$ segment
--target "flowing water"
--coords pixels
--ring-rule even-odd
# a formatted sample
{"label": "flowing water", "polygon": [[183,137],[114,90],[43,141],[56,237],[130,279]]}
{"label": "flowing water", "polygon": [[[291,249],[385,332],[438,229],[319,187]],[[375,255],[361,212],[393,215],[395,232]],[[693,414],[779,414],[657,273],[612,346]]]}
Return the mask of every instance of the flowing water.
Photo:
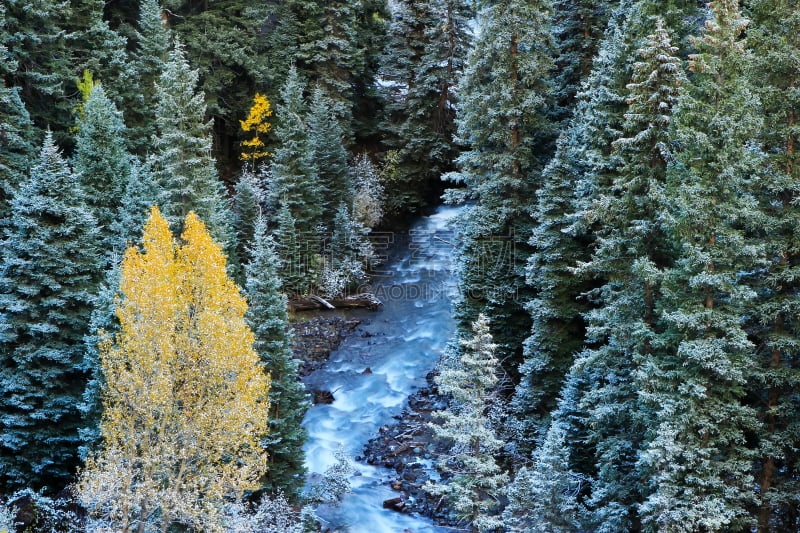
{"label": "flowing water", "polygon": [[[434,215],[423,218],[405,234],[380,236],[389,257],[373,280],[371,289],[384,303],[379,311],[350,313],[365,321],[331,356],[330,360],[307,379],[309,386],[333,391],[335,400],[331,405],[316,405],[309,410],[303,422],[310,436],[305,447],[306,463],[312,479],[336,462],[334,454],[339,447],[351,458],[362,454],[367,441],[378,434],[380,426],[390,424],[393,416],[400,414],[410,394],[425,384],[425,377],[434,367],[454,330],[450,299],[456,294],[456,283],[449,263],[453,253],[451,221],[459,208],[442,207]],[[396,477],[394,470],[354,462],[356,473],[351,479],[352,492],[346,495],[338,506],[323,505],[316,510],[325,527],[335,531],[358,533],[429,533],[451,531],[437,526],[427,519],[383,509],[382,501],[399,496],[386,482]]]}

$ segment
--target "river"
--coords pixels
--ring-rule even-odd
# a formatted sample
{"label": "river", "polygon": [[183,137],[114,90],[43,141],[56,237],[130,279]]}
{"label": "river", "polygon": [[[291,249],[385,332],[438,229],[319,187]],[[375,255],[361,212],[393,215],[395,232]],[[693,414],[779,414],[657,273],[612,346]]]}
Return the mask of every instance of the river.
{"label": "river", "polygon": [[[372,281],[371,289],[384,303],[376,312],[358,311],[349,314],[365,321],[331,355],[329,361],[305,380],[310,386],[334,391],[334,402],[329,405],[317,405],[308,410],[303,423],[308,432],[308,441],[305,447],[306,465],[312,478],[336,462],[334,455],[339,446],[351,458],[361,455],[368,440],[377,435],[380,426],[390,424],[405,406],[409,395],[425,384],[425,377],[435,366],[454,330],[451,301],[457,289],[450,262],[453,252],[451,223],[460,208],[440,207],[433,215],[421,218],[406,234],[380,234],[375,241],[385,244],[386,261]],[[452,530],[435,526],[429,519],[382,509],[382,501],[399,496],[386,483],[397,476],[393,470],[354,462],[356,472],[351,479],[352,492],[346,495],[338,506],[323,505],[316,510],[325,530],[356,533],[438,533]]]}

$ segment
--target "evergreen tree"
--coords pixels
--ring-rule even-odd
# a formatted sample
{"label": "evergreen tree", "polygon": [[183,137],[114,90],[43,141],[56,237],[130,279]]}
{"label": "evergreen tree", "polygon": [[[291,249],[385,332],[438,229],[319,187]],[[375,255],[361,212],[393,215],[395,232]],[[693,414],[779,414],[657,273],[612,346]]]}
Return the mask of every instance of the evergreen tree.
{"label": "evergreen tree", "polygon": [[266,476],[266,488],[272,494],[283,492],[291,502],[297,502],[305,471],[302,449],[307,434],[301,424],[305,413],[310,405],[305,388],[298,376],[298,362],[294,359],[291,347],[292,340],[288,326],[287,303],[286,297],[281,291],[281,282],[277,274],[279,262],[274,241],[267,233],[265,219],[259,218],[254,229],[253,247],[251,251],[252,259],[246,266],[246,290],[249,306],[245,318],[256,336],[254,345],[271,377],[269,420],[269,434],[266,441],[266,446],[269,457],[269,466]]}
{"label": "evergreen tree", "polygon": [[451,510],[458,518],[467,522],[473,532],[493,531],[502,524],[500,519],[488,513],[497,507],[496,496],[508,479],[497,464],[495,456],[504,444],[497,437],[486,412],[490,403],[496,399],[493,389],[498,382],[499,361],[496,357],[497,345],[492,342],[488,319],[482,313],[473,325],[473,338],[460,340],[460,353],[456,363],[442,368],[435,380],[441,393],[452,397],[452,402],[447,410],[434,412],[434,417],[442,421],[431,424],[436,436],[452,442],[450,453],[439,459],[439,468],[452,475],[445,484],[426,484],[425,490],[432,494],[447,496]]}
{"label": "evergreen tree", "polygon": [[32,125],[30,117],[20,97],[19,88],[8,86],[4,79],[16,70],[18,64],[11,59],[11,54],[5,43],[10,42],[10,36],[6,29],[6,8],[4,4],[0,8],[0,76],[3,80],[0,90],[0,138],[3,142],[0,146],[0,226],[10,217],[10,201],[13,195],[13,191],[27,173],[28,165],[33,153],[32,138]]}
{"label": "evergreen tree", "polygon": [[399,152],[397,183],[390,185],[397,209],[413,211],[429,203],[439,187],[440,176],[451,169],[459,148],[453,138],[455,133],[456,85],[463,72],[471,38],[469,24],[473,16],[472,3],[462,0],[450,0],[434,3],[417,0],[402,0],[395,5],[381,77],[391,82],[386,89],[387,109],[386,129],[393,134],[386,143]]}
{"label": "evergreen tree", "polygon": [[140,0],[135,39],[135,47],[131,54],[133,77],[132,83],[133,93],[127,101],[126,120],[130,129],[129,144],[133,152],[141,156],[145,155],[150,151],[151,141],[156,132],[156,115],[157,99],[155,86],[165,68],[170,48],[170,31],[166,26],[159,0]]}
{"label": "evergreen tree", "polygon": [[534,462],[530,470],[526,467],[519,468],[509,489],[509,504],[503,512],[504,524],[511,532],[543,532],[552,533],[561,532],[568,533],[579,529],[577,501],[575,497],[580,488],[580,478],[570,471],[569,448],[567,444],[567,431],[562,422],[556,420],[550,428],[545,439],[534,455]]}
{"label": "evergreen tree", "polygon": [[611,143],[621,136],[624,107],[624,76],[627,56],[625,42],[636,10],[634,1],[624,0],[612,14],[591,73],[584,83],[569,125],[559,138],[555,155],[543,171],[542,185],[537,194],[537,203],[534,217],[537,222],[530,241],[533,251],[527,266],[527,281],[535,290],[535,296],[527,305],[533,325],[524,347],[524,361],[520,369],[521,378],[511,405],[518,422],[515,439],[519,452],[526,454],[540,441],[556,404],[565,376],[585,341],[585,324],[582,316],[592,308],[591,302],[581,296],[597,284],[596,280],[576,275],[574,268],[579,261],[589,261],[593,234],[589,217],[576,216],[582,209],[592,206],[596,190],[601,190],[607,174],[618,166],[618,154],[612,150]]}
{"label": "evergreen tree", "polygon": [[489,314],[505,370],[513,372],[519,363],[521,341],[530,323],[521,305],[527,298],[524,283],[524,267],[528,254],[527,241],[531,231],[530,200],[540,184],[540,173],[549,156],[552,139],[551,125],[548,119],[551,89],[549,79],[552,63],[553,44],[549,28],[550,1],[506,1],[487,4],[480,13],[479,36],[461,84],[458,124],[459,137],[467,149],[458,159],[460,171],[447,176],[467,186],[464,192],[449,195],[449,201],[471,199],[476,203],[464,212],[460,223],[462,246],[459,266],[463,297],[457,310],[463,328],[481,312]]}
{"label": "evergreen tree", "polygon": [[112,227],[117,239],[116,249],[122,249],[139,240],[140,232],[134,228],[142,228],[153,205],[157,205],[160,195],[160,191],[151,167],[147,162],[141,163],[133,157],[131,161],[129,178],[125,186],[120,205],[119,215]]}
{"label": "evergreen tree", "polygon": [[254,244],[254,239],[256,224],[261,215],[261,203],[264,194],[255,175],[245,170],[241,176],[235,188],[233,203],[233,228],[235,232],[237,245],[237,256],[244,265],[250,263],[252,259],[250,251]]}
{"label": "evergreen tree", "polygon": [[588,77],[592,68],[592,63],[597,53],[611,14],[619,2],[604,2],[600,3],[589,0],[554,0],[553,30],[558,52],[554,65],[556,73],[554,79],[556,101],[560,109],[559,115],[569,116],[582,81]]}
{"label": "evergreen tree", "polygon": [[800,69],[795,60],[800,51],[800,15],[795,1],[758,1],[750,2],[753,23],[748,29],[748,40],[754,47],[754,67],[751,75],[763,105],[765,124],[759,139],[768,155],[766,176],[760,192],[761,206],[774,220],[767,243],[771,264],[758,281],[759,307],[752,315],[751,335],[755,334],[760,356],[758,378],[751,381],[751,395],[763,423],[756,471],[759,488],[758,532],[787,531],[800,528],[800,490],[795,475],[799,467],[797,450],[800,445],[799,404],[795,392],[798,388],[798,362],[800,330],[798,302],[798,257],[796,229],[800,223],[797,207],[799,169],[795,145],[798,133],[796,122],[800,116],[800,96],[796,89],[800,79]]}
{"label": "evergreen tree", "polygon": [[65,39],[64,21],[69,18],[71,11],[68,1],[34,0],[9,0],[3,4],[4,10],[3,14],[5,30],[3,43],[8,53],[9,62],[4,65],[14,69],[3,73],[6,84],[12,87],[17,87],[33,122],[41,132],[46,127],[55,128],[55,135],[66,131],[72,122],[69,102],[61,97],[67,89],[65,85],[74,83],[71,73],[72,67]]}
{"label": "evergreen tree", "polygon": [[276,111],[277,120],[276,135],[279,143],[274,153],[270,168],[269,185],[270,202],[273,207],[283,204],[287,206],[296,222],[298,231],[303,232],[311,231],[322,224],[323,206],[323,193],[319,179],[319,171],[311,150],[305,118],[306,110],[303,95],[304,86],[293,67],[281,92],[281,101]]}
{"label": "evergreen tree", "polygon": [[86,197],[87,204],[92,210],[101,232],[101,247],[108,256],[121,255],[122,249],[114,226],[120,214],[120,203],[131,174],[129,156],[126,149],[126,130],[121,115],[114,104],[107,96],[101,85],[96,85],[91,91],[84,107],[83,117],[79,122],[73,164],[75,172],[79,175]]}
{"label": "evergreen tree", "polygon": [[297,229],[295,221],[288,206],[282,202],[278,211],[276,228],[273,232],[280,261],[279,275],[286,293],[291,297],[306,294],[310,285],[310,278],[309,251]]}
{"label": "evergreen tree", "polygon": [[578,266],[592,278],[606,280],[594,296],[599,307],[587,315],[589,343],[597,345],[581,354],[584,365],[605,368],[603,377],[583,399],[583,407],[598,427],[591,438],[596,444],[596,460],[601,466],[591,488],[592,493],[587,504],[593,515],[592,524],[599,531],[639,529],[637,507],[643,490],[636,460],[650,422],[640,405],[636,374],[641,364],[651,357],[661,271],[671,265],[672,253],[660,219],[665,206],[666,168],[672,108],[676,105],[683,75],[679,59],[661,20],[638,51],[630,84],[624,126],[625,136],[612,143],[621,161],[610,188],[599,196],[593,214],[598,225],[597,243],[590,261]]}
{"label": "evergreen tree", "polygon": [[[325,213],[335,213],[340,203],[351,200],[352,194],[352,186],[348,163],[348,153],[344,145],[344,133],[334,112],[334,102],[328,98],[320,87],[316,87],[312,92],[311,103],[307,120],[308,138],[308,146],[311,158],[316,164],[318,170],[317,177],[324,204],[323,208]],[[332,227],[333,217],[329,215],[323,218],[328,229]]]}
{"label": "evergreen tree", "polygon": [[168,60],[156,86],[156,135],[153,139],[153,152],[149,161],[161,191],[160,201],[165,217],[173,224],[180,225],[189,212],[193,211],[203,220],[207,222],[213,237],[225,246],[229,255],[234,244],[227,198],[222,184],[218,178],[216,163],[211,154],[211,123],[205,119],[205,106],[203,94],[196,91],[199,71],[191,69],[187,61],[183,45],[176,38],[174,46],[169,53]]}
{"label": "evergreen tree", "polygon": [[675,113],[675,138],[679,147],[669,170],[666,197],[670,199],[667,222],[668,237],[679,254],[673,266],[666,271],[662,289],[662,314],[664,331],[658,340],[661,348],[641,368],[642,398],[657,412],[658,426],[652,430],[654,437],[642,457],[643,474],[652,480],[652,493],[640,508],[646,528],[677,531],[719,530],[750,531],[753,521],[748,508],[754,504],[753,451],[748,444],[748,436],[757,429],[754,410],[744,404],[745,386],[752,369],[755,349],[743,327],[743,317],[752,314],[753,291],[745,282],[745,274],[765,267],[763,237],[755,232],[766,224],[753,194],[761,157],[752,142],[762,127],[760,105],[743,75],[750,59],[741,36],[746,25],[736,0],[714,1],[702,36],[694,41],[699,52],[689,57],[694,75]]}
{"label": "evergreen tree", "polygon": [[2,362],[0,377],[4,393],[0,403],[0,478],[6,492],[29,486],[58,491],[68,482],[78,463],[79,429],[82,425],[79,406],[91,369],[83,367],[83,340],[101,270],[96,222],[85,203],[77,176],[71,171],[49,133],[28,177],[15,193],[11,203],[12,217],[5,236],[2,268],[0,272],[0,335]]}

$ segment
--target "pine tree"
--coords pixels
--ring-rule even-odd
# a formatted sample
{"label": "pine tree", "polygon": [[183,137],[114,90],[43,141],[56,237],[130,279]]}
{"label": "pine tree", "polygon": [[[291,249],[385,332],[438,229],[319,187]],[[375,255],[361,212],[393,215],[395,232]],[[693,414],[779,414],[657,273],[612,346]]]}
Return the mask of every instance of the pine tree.
{"label": "pine tree", "polygon": [[[323,212],[328,213],[335,213],[340,203],[351,200],[352,194],[352,186],[348,163],[349,156],[344,144],[344,133],[335,115],[334,102],[328,98],[320,87],[316,87],[312,92],[311,101],[307,122],[308,134],[308,147],[312,160],[316,163],[318,181],[323,198]],[[329,216],[324,218],[325,227],[332,228],[333,217]]]}
{"label": "pine tree", "polygon": [[261,206],[264,194],[256,176],[250,172],[244,171],[236,185],[233,200],[233,228],[236,236],[237,256],[244,265],[248,264],[252,259],[250,251],[253,246],[256,224],[258,220],[262,215]]}
{"label": "pine tree", "polygon": [[751,380],[751,395],[763,426],[759,439],[759,457],[756,468],[759,490],[758,532],[795,530],[800,522],[797,511],[800,507],[800,491],[793,474],[799,469],[797,449],[800,444],[798,402],[793,391],[797,390],[797,355],[800,351],[797,295],[798,256],[796,249],[796,229],[800,223],[796,202],[798,196],[797,133],[796,121],[800,115],[800,99],[795,88],[800,81],[800,70],[795,60],[800,50],[800,15],[795,1],[756,1],[751,3],[753,23],[748,29],[748,40],[754,47],[754,62],[751,78],[762,102],[765,124],[759,139],[768,155],[766,175],[760,193],[761,209],[774,218],[768,241],[768,256],[774,259],[758,281],[759,307],[751,316],[750,334],[755,335],[760,357],[758,379]]}
{"label": "pine tree", "polygon": [[556,100],[560,110],[560,115],[569,116],[582,82],[591,72],[592,64],[604,35],[610,15],[620,2],[606,2],[600,3],[589,0],[555,0],[554,5],[553,31],[558,50],[555,66],[556,75],[554,80]]}
{"label": "pine tree", "polygon": [[88,205],[92,210],[101,232],[101,247],[110,258],[115,254],[121,255],[119,236],[114,230],[114,226],[120,214],[121,200],[131,176],[130,159],[126,149],[126,130],[121,115],[114,104],[107,96],[101,84],[92,88],[83,110],[84,117],[79,121],[75,152],[73,158],[73,167],[79,175]]}
{"label": "pine tree", "polygon": [[4,43],[10,42],[10,36],[6,29],[6,8],[3,4],[0,8],[0,77],[4,78],[0,89],[0,138],[3,142],[0,146],[0,225],[5,224],[10,215],[10,201],[17,185],[21,183],[28,170],[28,163],[32,158],[33,151],[32,140],[32,125],[30,117],[20,97],[20,89],[7,85],[5,78],[16,70],[18,64],[10,58],[10,52]]}
{"label": "pine tree", "polygon": [[443,495],[447,497],[451,510],[458,518],[467,522],[473,532],[493,531],[502,524],[500,519],[488,513],[497,507],[496,496],[509,478],[500,469],[495,458],[504,443],[497,436],[486,413],[488,406],[497,399],[492,390],[498,382],[499,361],[496,357],[497,345],[493,343],[488,320],[482,313],[473,325],[473,337],[459,341],[460,354],[456,363],[442,368],[435,380],[441,393],[450,396],[452,400],[448,410],[434,412],[434,418],[442,420],[431,424],[437,437],[453,442],[449,453],[438,460],[439,468],[451,475],[445,484],[426,484],[425,490],[434,495]]}
{"label": "pine tree", "polygon": [[447,176],[467,186],[464,194],[449,194],[449,201],[471,199],[476,202],[461,218],[460,230],[463,244],[459,259],[463,298],[457,310],[462,327],[474,320],[479,311],[490,315],[494,334],[507,372],[514,372],[519,363],[521,340],[531,325],[521,304],[530,297],[525,292],[524,267],[528,254],[527,241],[531,231],[530,202],[540,184],[540,173],[549,156],[552,139],[551,125],[548,119],[551,89],[549,76],[552,66],[553,45],[549,27],[551,4],[546,1],[511,1],[487,4],[480,14],[479,37],[470,57],[461,85],[458,124],[459,137],[467,149],[458,159],[460,170]]}
{"label": "pine tree", "polygon": [[520,368],[521,378],[511,405],[518,422],[515,439],[519,452],[527,455],[541,438],[548,425],[566,374],[585,341],[585,323],[582,316],[593,307],[582,295],[598,284],[595,280],[576,275],[574,268],[579,261],[589,261],[593,233],[586,223],[591,219],[578,215],[582,210],[593,205],[594,191],[601,190],[606,175],[618,165],[618,155],[612,151],[611,143],[621,136],[624,107],[624,76],[627,56],[625,40],[635,14],[635,2],[624,0],[612,14],[591,73],[583,85],[570,123],[557,142],[556,154],[543,171],[542,186],[538,192],[534,217],[537,222],[530,241],[533,251],[527,266],[527,281],[535,290],[535,297],[527,304],[532,320],[531,334],[524,343],[524,361]]}
{"label": "pine tree", "polygon": [[126,121],[130,129],[129,144],[133,152],[140,156],[146,155],[150,150],[152,138],[156,133],[156,115],[157,99],[155,86],[166,66],[171,40],[170,32],[165,23],[159,0],[142,0],[139,5],[139,11],[135,36],[135,47],[131,54],[132,66],[134,77],[131,84],[134,88],[134,92],[127,100]]}
{"label": "pine tree", "polygon": [[666,197],[670,199],[667,222],[668,237],[679,254],[673,266],[666,271],[662,288],[663,333],[658,340],[660,347],[641,369],[641,396],[657,414],[658,426],[652,429],[653,439],[642,456],[643,475],[652,480],[652,493],[641,507],[643,522],[648,528],[676,531],[718,530],[749,531],[754,523],[748,509],[754,504],[753,451],[748,444],[748,435],[757,430],[754,410],[744,403],[747,382],[752,370],[755,349],[744,328],[742,317],[752,314],[753,290],[746,285],[746,274],[764,267],[764,238],[755,231],[766,224],[753,194],[761,157],[752,142],[762,127],[760,104],[743,75],[751,58],[741,37],[746,25],[735,0],[712,1],[712,8],[701,37],[694,41],[698,51],[689,59],[694,74],[675,113],[675,137],[678,147],[669,170]]}
{"label": "pine tree", "polygon": [[471,38],[469,23],[474,16],[470,1],[456,0],[434,3],[417,0],[403,0],[395,4],[382,70],[381,77],[391,82],[386,88],[387,114],[385,129],[393,133],[386,143],[398,151],[399,157],[397,182],[390,186],[395,211],[414,211],[428,204],[439,188],[441,175],[452,169],[452,163],[459,149],[453,138],[455,132],[456,86],[464,70]]}
{"label": "pine tree", "polygon": [[104,342],[100,349],[102,369],[106,384],[101,430],[104,444],[87,461],[76,490],[80,501],[105,528],[117,531],[167,530],[173,524],[221,533],[222,507],[227,498],[238,499],[244,491],[256,489],[267,459],[260,440],[268,431],[269,379],[253,347],[254,337],[244,318],[247,306],[236,285],[226,276],[225,255],[193,212],[187,216],[181,244],[176,243],[166,221],[154,207],[143,236],[144,249],[129,247],[122,264],[120,290],[124,297],[118,304],[119,332]]}
{"label": "pine tree", "polygon": [[11,202],[12,216],[4,238],[2,268],[0,272],[0,337],[2,360],[0,376],[4,393],[0,403],[0,479],[6,492],[29,486],[57,491],[68,482],[78,463],[79,429],[82,425],[79,404],[91,370],[83,365],[83,340],[101,270],[96,222],[85,203],[78,180],[54,143],[49,133],[27,179],[20,185]]}
{"label": "pine tree", "polygon": [[279,275],[286,293],[291,297],[305,294],[309,291],[311,277],[310,266],[310,256],[308,246],[297,229],[295,220],[288,206],[282,202],[278,211],[276,228],[273,232],[280,261]]}
{"label": "pine tree", "polygon": [[305,120],[306,109],[303,97],[304,84],[297,75],[296,69],[292,69],[281,92],[281,101],[276,111],[277,125],[275,132],[279,144],[275,150],[270,169],[269,184],[270,203],[274,208],[283,203],[287,206],[296,222],[298,231],[303,232],[311,231],[322,224],[323,204],[323,194],[318,175],[319,170],[312,154]]}
{"label": "pine tree", "polygon": [[134,228],[142,227],[152,206],[157,205],[160,195],[160,189],[156,181],[151,168],[146,162],[140,163],[134,159],[131,163],[131,172],[122,197],[120,212],[117,222],[114,226],[114,232],[117,236],[118,242],[117,248],[126,247],[138,239],[140,235]]}
{"label": "pine tree", "polygon": [[225,246],[229,255],[234,244],[227,197],[222,184],[218,178],[216,163],[211,154],[211,123],[205,119],[205,106],[203,94],[197,91],[198,71],[190,69],[183,46],[177,38],[156,86],[156,135],[153,139],[153,152],[149,161],[161,190],[160,204],[167,219],[178,227],[190,211],[194,211],[201,219],[207,221],[214,238]]}
{"label": "pine tree", "polygon": [[292,339],[288,328],[287,299],[281,291],[281,282],[277,275],[279,262],[274,241],[267,233],[265,219],[259,218],[254,229],[253,247],[251,251],[252,259],[246,266],[246,293],[249,305],[246,318],[255,335],[254,345],[271,377],[269,420],[269,434],[266,440],[266,448],[269,455],[269,466],[266,477],[266,488],[271,493],[283,492],[291,502],[297,502],[305,471],[302,449],[307,434],[301,424],[306,411],[310,405],[305,388],[298,376],[298,362],[294,359],[291,347]]}
{"label": "pine tree", "polygon": [[567,444],[567,431],[562,422],[556,421],[549,429],[543,442],[534,455],[534,463],[530,469],[523,467],[518,470],[509,489],[509,504],[503,512],[504,524],[512,532],[545,532],[552,533],[561,532],[568,533],[579,529],[577,501],[575,497],[580,488],[580,478],[570,471],[569,448]]}

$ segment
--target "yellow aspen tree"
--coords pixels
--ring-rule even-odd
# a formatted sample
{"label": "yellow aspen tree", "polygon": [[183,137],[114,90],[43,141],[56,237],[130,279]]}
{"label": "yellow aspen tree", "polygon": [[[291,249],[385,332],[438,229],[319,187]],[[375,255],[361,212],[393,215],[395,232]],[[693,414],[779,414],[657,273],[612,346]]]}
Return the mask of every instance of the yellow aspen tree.
{"label": "yellow aspen tree", "polygon": [[252,133],[252,137],[242,142],[243,151],[240,158],[245,161],[255,162],[270,155],[265,149],[265,144],[262,137],[268,133],[271,128],[271,124],[267,120],[272,114],[270,103],[266,96],[256,92],[254,98],[254,102],[249,112],[247,119],[240,122],[241,127],[244,132]]}
{"label": "yellow aspen tree", "polygon": [[98,530],[130,532],[166,531],[173,523],[207,532],[224,531],[222,506],[226,500],[239,498],[244,491],[257,489],[266,469],[266,454],[261,443],[268,430],[269,378],[253,347],[254,335],[245,322],[246,301],[226,272],[226,260],[220,246],[213,241],[203,223],[191,212],[187,217],[181,243],[176,242],[165,219],[154,206],[144,230],[143,249],[128,247],[121,268],[120,300],[117,307],[120,328],[115,337],[100,343],[101,365],[106,383],[101,424],[102,448],[87,459],[77,489]]}

